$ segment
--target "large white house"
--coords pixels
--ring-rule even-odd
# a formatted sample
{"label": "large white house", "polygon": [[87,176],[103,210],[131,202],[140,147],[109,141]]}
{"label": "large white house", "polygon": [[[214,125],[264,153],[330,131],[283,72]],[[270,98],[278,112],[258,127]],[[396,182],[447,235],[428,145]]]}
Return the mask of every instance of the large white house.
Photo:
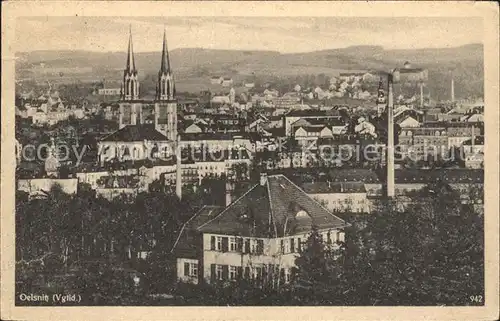
{"label": "large white house", "polygon": [[299,254],[313,227],[317,227],[325,242],[338,247],[337,241],[343,241],[346,222],[331,213],[283,175],[262,176],[259,183],[252,187],[242,196],[224,208],[216,207],[206,207],[193,216],[191,220],[184,226],[173,249],[176,258],[177,276],[179,280],[195,283],[205,282],[212,283],[221,280],[231,281],[243,278],[273,285],[290,282],[295,265],[295,259]]}

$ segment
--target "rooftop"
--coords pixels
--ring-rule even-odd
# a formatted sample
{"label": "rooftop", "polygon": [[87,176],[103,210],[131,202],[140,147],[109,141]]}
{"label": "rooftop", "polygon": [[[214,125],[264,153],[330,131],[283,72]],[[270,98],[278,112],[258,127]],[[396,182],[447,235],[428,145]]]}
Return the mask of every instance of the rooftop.
{"label": "rooftop", "polygon": [[172,249],[177,257],[192,258],[197,258],[197,254],[200,248],[196,241],[199,235],[198,228],[220,213],[225,208],[218,206],[210,206],[206,205],[193,215],[183,226]]}
{"label": "rooftop", "polygon": [[[314,224],[320,229],[329,228],[342,228],[347,225],[344,221],[331,213],[283,175],[268,176],[264,185],[256,184],[241,197],[232,203],[213,219],[198,228],[200,232],[218,234],[261,237],[280,237],[310,231]],[[307,214],[301,217],[297,215],[301,210]]]}
{"label": "rooftop", "polygon": [[101,141],[106,142],[135,142],[147,140],[148,141],[168,141],[168,138],[156,130],[154,125],[148,124],[142,124],[140,125],[129,125],[101,139]]}

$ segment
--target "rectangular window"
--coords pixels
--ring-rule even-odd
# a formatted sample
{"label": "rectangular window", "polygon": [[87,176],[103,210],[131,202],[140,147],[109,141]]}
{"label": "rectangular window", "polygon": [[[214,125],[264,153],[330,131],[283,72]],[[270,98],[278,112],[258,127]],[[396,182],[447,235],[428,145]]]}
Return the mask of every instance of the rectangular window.
{"label": "rectangular window", "polygon": [[284,240],[280,240],[280,249],[282,254],[286,253],[285,252]]}
{"label": "rectangular window", "polygon": [[297,243],[298,247],[298,251],[299,253],[302,252],[302,247],[301,238],[298,238],[298,245]]}
{"label": "rectangular window", "polygon": [[330,244],[332,243],[331,237],[331,233],[330,230],[327,234],[327,243]]}
{"label": "rectangular window", "polygon": [[216,265],[216,279],[218,280],[222,280],[223,278],[223,265]]}
{"label": "rectangular window", "polygon": [[190,263],[189,275],[193,277],[197,277],[198,275],[198,264],[196,263]]}
{"label": "rectangular window", "polygon": [[250,277],[250,267],[246,266],[245,269],[244,277],[245,279],[249,279]]}
{"label": "rectangular window", "polygon": [[230,266],[229,269],[229,279],[231,280],[235,280],[237,277],[237,267],[235,266]]}
{"label": "rectangular window", "polygon": [[244,253],[250,253],[250,239],[245,239],[245,246]]}
{"label": "rectangular window", "polygon": [[233,252],[237,251],[236,242],[236,238],[234,237],[230,237],[229,240],[229,249],[232,253]]}
{"label": "rectangular window", "polygon": [[257,254],[263,254],[264,252],[264,241],[262,240],[257,240]]}
{"label": "rectangular window", "polygon": [[210,247],[211,250],[215,250],[215,245],[216,241],[214,240],[216,240],[215,236],[211,236],[211,240]]}
{"label": "rectangular window", "polygon": [[216,237],[216,250],[218,251],[222,251],[222,237]]}
{"label": "rectangular window", "polygon": [[256,253],[257,251],[257,244],[256,240],[251,240],[251,253]]}
{"label": "rectangular window", "polygon": [[228,241],[228,237],[222,237],[222,252],[228,252],[229,248]]}
{"label": "rectangular window", "polygon": [[190,268],[190,264],[186,262],[184,264],[184,276],[189,276]]}
{"label": "rectangular window", "polygon": [[295,239],[293,238],[291,239],[290,240],[290,249],[291,253],[294,253],[295,251]]}
{"label": "rectangular window", "polygon": [[237,250],[238,252],[242,252],[243,250],[243,239],[241,238],[237,238]]}

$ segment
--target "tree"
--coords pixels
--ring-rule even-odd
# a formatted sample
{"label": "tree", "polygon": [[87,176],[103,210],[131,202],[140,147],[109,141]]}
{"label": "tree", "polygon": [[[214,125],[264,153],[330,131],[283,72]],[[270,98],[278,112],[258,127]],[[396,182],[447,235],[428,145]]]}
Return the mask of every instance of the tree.
{"label": "tree", "polygon": [[330,305],[337,300],[333,290],[338,286],[339,278],[339,266],[337,260],[338,252],[335,248],[324,242],[316,227],[313,227],[312,231],[303,246],[303,250],[300,255],[295,261],[297,274],[294,283],[301,304]]}

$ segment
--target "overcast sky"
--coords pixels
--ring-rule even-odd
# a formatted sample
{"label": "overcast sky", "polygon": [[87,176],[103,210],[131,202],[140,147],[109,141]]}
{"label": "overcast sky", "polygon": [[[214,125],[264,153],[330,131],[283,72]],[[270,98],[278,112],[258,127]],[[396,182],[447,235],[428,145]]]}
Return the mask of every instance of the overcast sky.
{"label": "overcast sky", "polygon": [[220,49],[265,50],[279,51],[285,53],[311,51],[346,47],[356,45],[380,45],[387,49],[454,47],[472,43],[483,43],[483,27],[481,18],[347,18],[327,17],[323,18],[241,17],[136,17],[29,17],[16,19],[16,51],[51,50],[86,50],[104,52],[126,50],[129,26],[132,27],[135,52],[160,51],[164,25],[167,31],[169,49],[190,47]]}

